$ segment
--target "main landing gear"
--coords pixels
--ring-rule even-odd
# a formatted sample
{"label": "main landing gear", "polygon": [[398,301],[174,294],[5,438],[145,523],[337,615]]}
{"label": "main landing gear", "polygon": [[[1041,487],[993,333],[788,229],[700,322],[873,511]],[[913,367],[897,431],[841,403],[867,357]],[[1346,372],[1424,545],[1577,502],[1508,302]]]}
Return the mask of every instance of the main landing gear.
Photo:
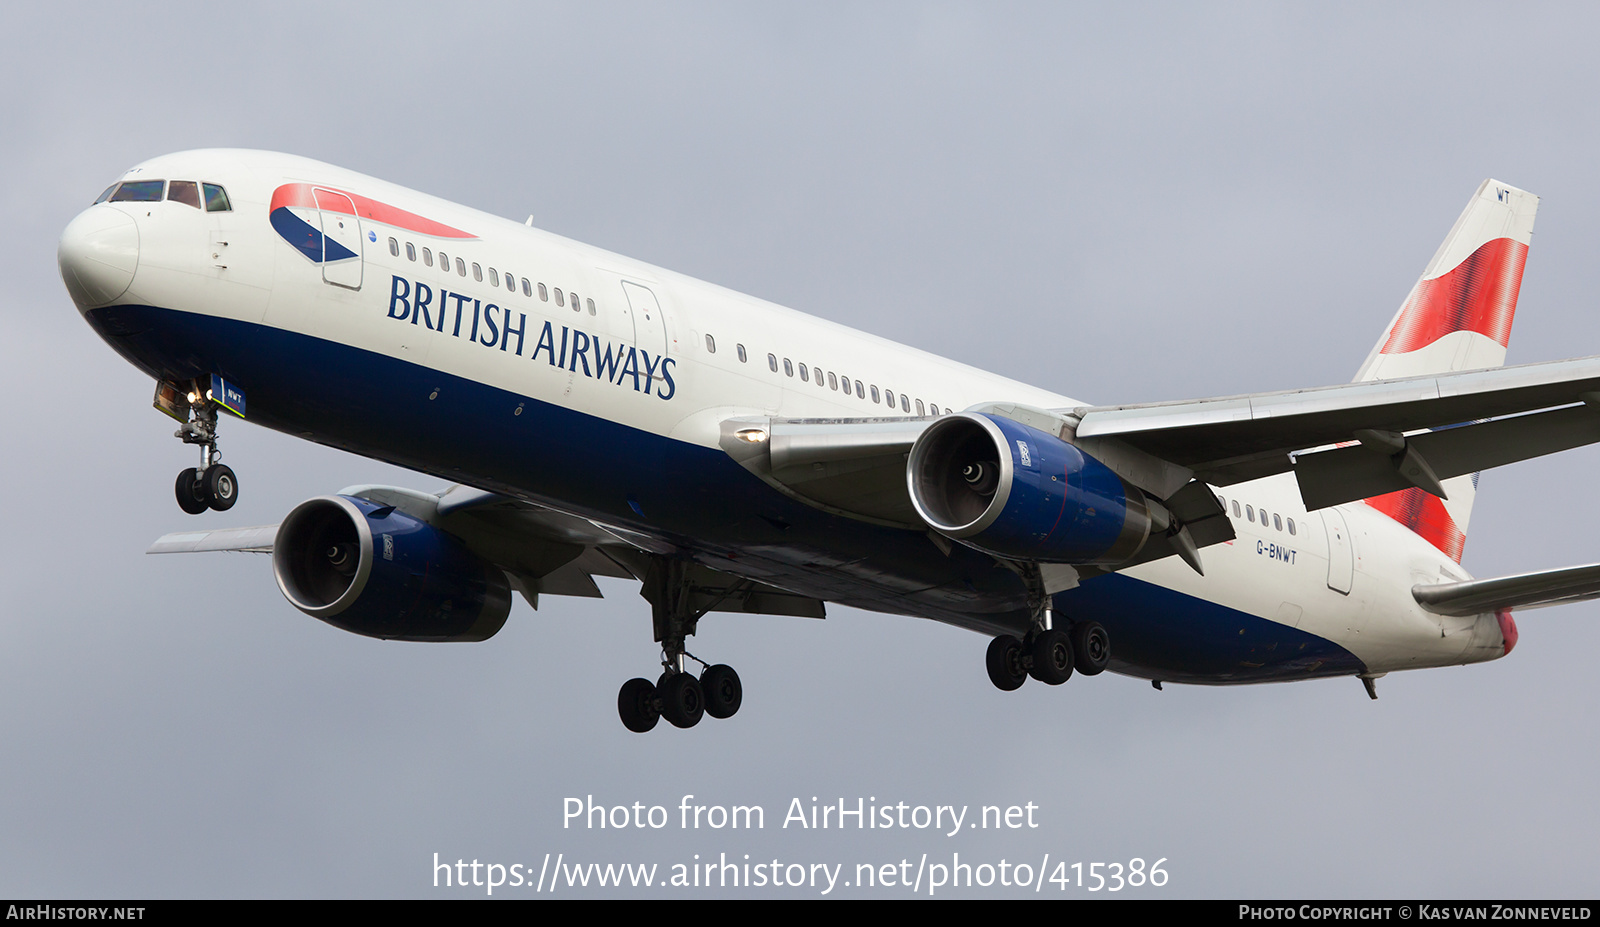
{"label": "main landing gear", "polygon": [[163,397],[164,389],[158,388],[157,406],[177,418],[175,409],[187,404],[187,419],[174,434],[186,444],[200,445],[201,451],[201,467],[182,470],[175,481],[175,495],[179,507],[188,514],[199,514],[207,510],[225,511],[233,507],[238,498],[238,481],[232,469],[220,462],[221,455],[217,445],[218,411],[203,388],[196,382],[182,399],[186,401],[178,405],[170,395]]}
{"label": "main landing gear", "polygon": [[1110,656],[1109,634],[1101,624],[1092,620],[1073,622],[1067,631],[1054,627],[1050,595],[1046,594],[1036,565],[1018,570],[1028,588],[1030,609],[1033,615],[1032,627],[1021,640],[1008,634],[994,638],[987,649],[986,666],[990,681],[1002,691],[1012,691],[1022,686],[1029,676],[1048,685],[1059,685],[1069,679],[1075,670],[1083,676],[1097,675],[1106,669]]}
{"label": "main landing gear", "polygon": [[[618,696],[618,712],[625,727],[637,733],[649,732],[663,717],[676,728],[691,728],[706,715],[720,719],[734,716],[742,702],[742,687],[738,674],[726,664],[709,665],[685,650],[685,638],[694,634],[698,619],[721,601],[699,602],[694,586],[686,579],[686,562],[653,554],[640,594],[651,602],[655,639],[662,644],[662,673],[654,684],[640,677],[623,684]],[[698,677],[685,669],[687,659],[703,667]]]}

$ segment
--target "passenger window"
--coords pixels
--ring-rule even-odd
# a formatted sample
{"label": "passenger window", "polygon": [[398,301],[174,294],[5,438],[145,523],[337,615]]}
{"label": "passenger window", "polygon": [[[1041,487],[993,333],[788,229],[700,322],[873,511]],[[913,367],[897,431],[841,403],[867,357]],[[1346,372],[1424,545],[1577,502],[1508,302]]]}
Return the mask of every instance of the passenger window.
{"label": "passenger window", "polygon": [[413,243],[407,241],[405,247],[408,260],[414,262],[417,260],[417,256],[416,249]]}
{"label": "passenger window", "polygon": [[842,376],[841,379],[843,392],[847,395],[851,395],[852,393],[850,377]]}
{"label": "passenger window", "polygon": [[870,388],[871,398],[874,403],[880,403],[880,394],[878,386],[872,385]]}
{"label": "passenger window", "polygon": [[156,202],[161,200],[165,184],[164,180],[150,180],[148,181],[133,181],[121,183],[110,198],[110,202]]}
{"label": "passenger window", "polygon": [[592,299],[587,299],[585,300],[589,315],[593,316],[597,314],[596,307]]}
{"label": "passenger window", "polygon": [[809,373],[807,365],[801,362],[798,366],[800,379],[804,382],[809,382]]}
{"label": "passenger window", "polygon": [[833,372],[828,372],[828,380],[830,388],[836,391],[838,390],[838,386],[837,375]]}
{"label": "passenger window", "polygon": [[466,270],[464,262],[462,258],[458,257],[455,260],[455,264],[456,270],[459,276],[464,277],[466,276]]}
{"label": "passenger window", "polygon": [[560,288],[554,288],[555,300],[558,307],[565,307],[565,298],[563,292]]}
{"label": "passenger window", "polygon": [[571,307],[575,312],[581,311],[580,299],[578,294],[568,292],[568,300]]}
{"label": "passenger window", "polygon": [[[489,280],[491,286],[497,288],[499,285],[499,277],[495,268],[492,266],[488,268]],[[475,269],[478,265],[474,265]]]}
{"label": "passenger window", "polygon": [[924,404],[922,400],[919,399],[915,401],[918,416],[922,416],[926,414],[924,408]]}
{"label": "passenger window", "polygon": [[1236,499],[1232,503],[1232,514],[1235,519],[1242,517],[1240,507],[1240,505]]}
{"label": "passenger window", "polygon": [[532,296],[532,290],[530,282],[527,278],[521,278],[521,288],[524,296],[531,298]]}
{"label": "passenger window", "polygon": [[1274,528],[1277,530],[1282,531],[1283,527],[1281,519],[1278,514],[1274,514],[1273,517]]}
{"label": "passenger window", "polygon": [[866,398],[866,394],[864,390],[863,383],[859,380],[855,380],[854,383],[856,395],[861,398]]}
{"label": "passenger window", "polygon": [[473,275],[476,282],[483,282],[483,272],[481,267],[476,261],[472,265]]}
{"label": "passenger window", "polygon": [[512,274],[506,273],[504,277],[506,288],[514,294],[517,289],[516,281]]}
{"label": "passenger window", "polygon": [[549,294],[545,284],[540,282],[537,287],[541,301],[549,302]]}
{"label": "passenger window", "polygon": [[201,206],[197,182],[189,181],[180,181],[174,180],[168,186],[167,197],[168,201],[179,202],[200,210]]}
{"label": "passenger window", "polygon": [[425,246],[422,250],[423,262],[427,267],[433,267],[433,259],[431,250]]}
{"label": "passenger window", "polygon": [[448,273],[450,269],[450,260],[446,253],[441,251],[438,255],[439,267],[442,272]]}
{"label": "passenger window", "polygon": [[903,413],[910,413],[911,409],[909,397],[905,394],[900,394],[900,402]]}
{"label": "passenger window", "polygon": [[896,401],[895,394],[886,388],[884,391],[885,399],[887,405],[892,408],[896,406]]}
{"label": "passenger window", "polygon": [[1288,518],[1287,520],[1288,530],[1291,535],[1296,535],[1296,527],[1293,518]]}
{"label": "passenger window", "polygon": [[786,376],[793,377],[794,375],[794,368],[790,358],[784,358],[783,363],[784,371]]}
{"label": "passenger window", "polygon": [[396,238],[390,236],[389,241],[389,248],[392,256],[399,256],[399,244]]}
{"label": "passenger window", "polygon": [[713,354],[716,352],[716,348],[714,338],[710,333],[707,333],[705,337],[706,347],[708,352]]}
{"label": "passenger window", "polygon": [[1245,507],[1246,516],[1247,520],[1254,524],[1255,521],[1255,516],[1254,509],[1248,503]]}
{"label": "passenger window", "polygon": [[216,184],[204,183],[202,187],[205,198],[205,208],[207,212],[218,212],[231,211],[231,205],[224,188]]}
{"label": "passenger window", "polygon": [[745,346],[742,344],[736,344],[736,351],[738,359],[741,363],[747,362],[747,354]]}
{"label": "passenger window", "polygon": [[823,388],[825,386],[824,379],[824,372],[819,368],[814,368],[814,381],[819,388]]}
{"label": "passenger window", "polygon": [[774,354],[769,353],[768,357],[769,365],[769,369],[773,372],[778,372],[778,360]]}

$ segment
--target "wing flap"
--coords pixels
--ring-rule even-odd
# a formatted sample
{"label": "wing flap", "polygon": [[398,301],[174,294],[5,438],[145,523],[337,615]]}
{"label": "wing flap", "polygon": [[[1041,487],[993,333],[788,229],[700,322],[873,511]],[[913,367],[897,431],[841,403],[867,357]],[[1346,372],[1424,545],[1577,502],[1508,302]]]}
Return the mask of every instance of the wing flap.
{"label": "wing flap", "polygon": [[[1440,480],[1558,452],[1600,441],[1600,412],[1583,405],[1432,431],[1405,437],[1405,445],[1415,450]],[[1405,476],[1393,455],[1359,444],[1296,456],[1293,466],[1307,509],[1316,509],[1406,489],[1419,484]]]}

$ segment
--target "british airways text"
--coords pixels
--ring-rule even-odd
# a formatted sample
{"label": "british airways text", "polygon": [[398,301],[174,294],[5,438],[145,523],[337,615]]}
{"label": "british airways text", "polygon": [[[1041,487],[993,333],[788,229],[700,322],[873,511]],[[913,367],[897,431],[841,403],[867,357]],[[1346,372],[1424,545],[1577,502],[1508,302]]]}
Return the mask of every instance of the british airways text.
{"label": "british airways text", "polygon": [[[427,284],[393,275],[388,318],[422,325],[433,331],[463,337],[478,344],[523,356],[527,315],[510,309],[442,288],[437,293]],[[549,365],[619,385],[629,385],[636,391],[670,401],[677,389],[670,370],[676,361],[621,342],[614,343],[579,329],[561,325],[558,335],[552,323],[545,320],[528,357],[537,361],[543,354]]]}

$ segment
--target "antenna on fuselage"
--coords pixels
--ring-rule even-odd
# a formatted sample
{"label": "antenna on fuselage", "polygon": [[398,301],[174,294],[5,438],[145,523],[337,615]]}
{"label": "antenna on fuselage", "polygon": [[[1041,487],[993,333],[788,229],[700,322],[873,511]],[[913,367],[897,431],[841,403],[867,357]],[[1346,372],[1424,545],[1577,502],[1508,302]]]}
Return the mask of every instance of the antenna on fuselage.
{"label": "antenna on fuselage", "polygon": [[532,227],[533,223],[533,217],[531,213],[525,222],[525,226]]}

